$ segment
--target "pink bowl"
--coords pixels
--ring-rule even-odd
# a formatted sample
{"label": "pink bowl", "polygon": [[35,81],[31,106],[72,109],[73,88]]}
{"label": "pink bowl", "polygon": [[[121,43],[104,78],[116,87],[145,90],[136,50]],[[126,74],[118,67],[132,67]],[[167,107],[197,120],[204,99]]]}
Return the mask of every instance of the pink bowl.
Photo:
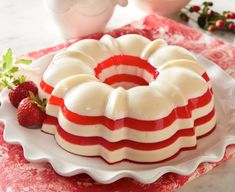
{"label": "pink bowl", "polygon": [[146,11],[150,13],[155,12],[159,14],[159,15],[168,16],[172,15],[176,13],[187,4],[188,4],[190,0],[133,0],[136,4],[137,6]]}

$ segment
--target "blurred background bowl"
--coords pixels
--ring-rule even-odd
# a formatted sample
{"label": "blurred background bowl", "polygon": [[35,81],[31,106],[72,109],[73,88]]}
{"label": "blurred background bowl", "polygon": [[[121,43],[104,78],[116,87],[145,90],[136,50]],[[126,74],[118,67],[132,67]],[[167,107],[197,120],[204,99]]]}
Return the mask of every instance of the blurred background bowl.
{"label": "blurred background bowl", "polygon": [[103,31],[107,23],[110,19],[113,13],[114,9],[116,5],[126,6],[128,2],[127,0],[44,0],[45,6],[49,13],[52,17],[62,35],[66,39],[71,39],[84,36],[95,33]]}
{"label": "blurred background bowl", "polygon": [[181,7],[182,8],[190,2],[190,0],[133,0],[134,3],[141,9],[149,13],[153,13],[154,12],[160,15],[165,16],[171,16],[175,14],[180,11]]}

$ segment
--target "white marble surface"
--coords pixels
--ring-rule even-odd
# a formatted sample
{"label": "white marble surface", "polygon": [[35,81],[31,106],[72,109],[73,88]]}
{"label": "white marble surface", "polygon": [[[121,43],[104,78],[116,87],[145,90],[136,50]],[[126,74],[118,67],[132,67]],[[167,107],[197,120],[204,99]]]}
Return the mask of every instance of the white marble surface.
{"label": "white marble surface", "polygon": [[[22,0],[18,1],[14,0],[0,0],[0,53],[2,53],[6,48],[11,47],[16,54],[20,54],[54,45],[55,45],[63,41],[58,32],[57,29],[52,21],[48,16],[43,6],[42,0]],[[235,158],[205,175],[187,184],[176,192],[179,192],[231,192],[235,192]],[[108,29],[120,26],[129,22],[143,17],[145,13],[132,6],[128,6],[127,8],[117,8],[112,19],[111,20],[108,25]],[[235,0],[224,0],[222,4],[222,0],[214,0],[215,4],[215,9],[220,10],[231,10],[235,11]],[[215,33],[213,34],[235,45],[235,34]],[[190,3],[197,3],[202,2],[202,0],[194,0]],[[190,24],[195,27],[194,23]]]}

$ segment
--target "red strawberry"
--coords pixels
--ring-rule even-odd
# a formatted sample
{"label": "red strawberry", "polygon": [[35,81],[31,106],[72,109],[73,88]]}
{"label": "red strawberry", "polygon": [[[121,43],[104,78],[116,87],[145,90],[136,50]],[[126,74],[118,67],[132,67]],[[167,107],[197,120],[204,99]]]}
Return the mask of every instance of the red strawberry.
{"label": "red strawberry", "polygon": [[41,127],[43,122],[46,117],[45,108],[46,102],[45,100],[41,101],[38,97],[34,96],[30,91],[30,97],[28,97],[22,100],[19,105],[18,108],[17,115],[17,119],[20,125],[21,125],[28,128],[39,128]]}
{"label": "red strawberry", "polygon": [[32,81],[26,81],[21,84],[18,84],[17,86],[10,90],[9,94],[8,96],[10,101],[13,106],[17,108],[20,102],[25,98],[29,96],[29,91],[30,91],[35,95],[39,94],[38,93],[38,89],[34,82]]}

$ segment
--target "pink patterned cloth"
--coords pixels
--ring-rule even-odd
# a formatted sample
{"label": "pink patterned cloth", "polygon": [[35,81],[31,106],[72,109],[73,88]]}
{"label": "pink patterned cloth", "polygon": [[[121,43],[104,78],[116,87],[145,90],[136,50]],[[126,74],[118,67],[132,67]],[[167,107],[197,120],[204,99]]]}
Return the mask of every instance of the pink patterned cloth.
{"label": "pink patterned cloth", "polygon": [[[126,192],[130,191],[141,192],[151,192],[155,191],[162,192],[171,192],[183,185],[187,182],[192,180],[207,172],[231,158],[235,156],[235,145],[232,145],[227,148],[224,158],[220,162],[214,163],[202,163],[195,172],[188,176],[182,176],[177,174],[169,173],[164,175],[154,183],[146,185],[138,183],[132,179],[125,178],[108,185],[99,184],[92,180],[89,176],[82,174],[68,178],[63,177],[56,174],[48,163],[42,163],[38,164],[34,163],[30,163],[24,158],[22,148],[16,145],[11,145],[4,142],[2,134],[3,136],[4,125],[0,125],[0,191],[6,191],[19,192],[23,191],[36,192],[53,192],[57,191],[70,192],[108,192],[112,191],[119,192]],[[232,76],[235,77],[235,47],[225,43],[221,40],[216,39],[202,33],[194,29],[187,27],[169,19],[155,15],[151,15],[139,21],[130,24],[119,29],[114,30],[108,33],[115,37],[131,33],[140,34],[150,39],[163,38],[170,44],[179,45],[197,53],[201,54],[219,65]],[[36,59],[48,53],[61,49],[70,45],[80,39],[69,41],[57,46],[30,53],[24,56],[32,59]],[[90,35],[89,38],[99,39],[103,34]]]}

